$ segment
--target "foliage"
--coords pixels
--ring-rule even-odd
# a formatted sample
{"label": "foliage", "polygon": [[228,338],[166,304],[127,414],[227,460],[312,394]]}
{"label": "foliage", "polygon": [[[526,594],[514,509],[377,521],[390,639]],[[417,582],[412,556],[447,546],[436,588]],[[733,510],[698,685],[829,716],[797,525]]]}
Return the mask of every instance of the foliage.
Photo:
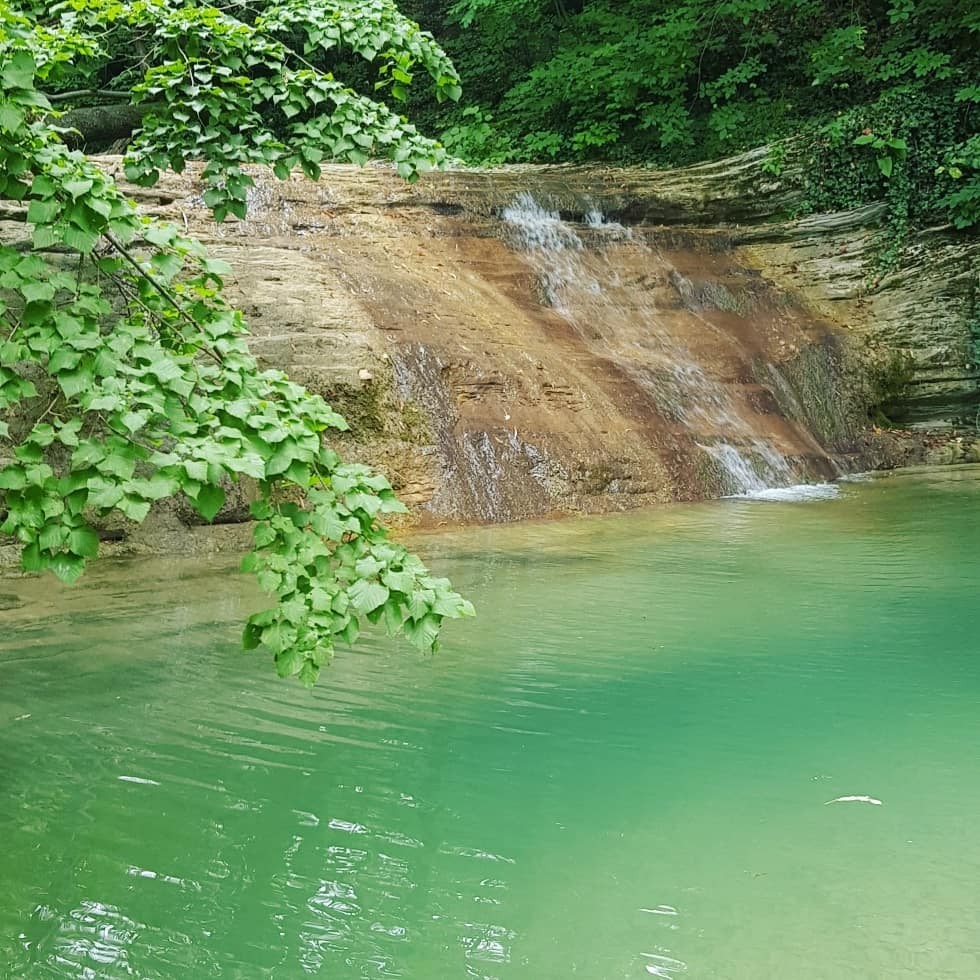
{"label": "foliage", "polygon": [[942,199],[942,203],[948,210],[957,228],[980,226],[980,134],[976,134],[962,143],[955,146],[949,151],[945,164],[937,168],[937,176],[945,174],[951,181],[955,182]]}
{"label": "foliage", "polygon": [[948,196],[953,180],[939,171],[940,161],[950,162],[960,120],[956,105],[943,93],[933,94],[925,86],[913,85],[884,95],[872,103],[860,105],[839,114],[828,124],[817,127],[808,134],[804,170],[806,211],[826,211],[856,207],[879,201],[885,205],[886,244],[876,263],[879,273],[894,267],[912,229],[932,222],[949,220],[966,227]]}
{"label": "foliage", "polygon": [[896,163],[904,162],[908,154],[908,145],[904,139],[896,137],[879,136],[868,130],[853,140],[855,146],[866,146],[875,152],[875,161],[882,175],[886,178],[892,178]]}
{"label": "foliage", "polygon": [[[413,14],[440,31],[481,113],[479,120],[460,115],[464,110],[427,109],[470,159],[498,159],[506,147],[513,161],[575,161],[595,159],[674,166],[718,157],[790,137],[803,137],[809,149],[809,199],[830,207],[885,199],[893,216],[905,208],[912,221],[950,220],[961,227],[976,225],[978,189],[975,162],[980,69],[980,5],[953,0],[866,0],[845,4],[835,0],[556,0],[415,0]],[[770,173],[783,167],[775,156],[766,163]],[[830,144],[834,166],[819,155]],[[837,144],[837,132],[850,148]]]}
{"label": "foliage", "polygon": [[495,126],[493,115],[477,106],[468,106],[461,111],[457,120],[440,134],[440,139],[450,153],[462,160],[476,160],[487,167],[507,162],[513,155],[513,148],[505,133]]}
{"label": "foliage", "polygon": [[[263,644],[273,652],[278,672],[311,684],[338,641],[354,642],[363,621],[380,622],[424,650],[434,650],[442,620],[473,614],[471,606],[402,547],[389,541],[379,519],[402,509],[386,480],[361,466],[344,464],[322,437],[347,425],[328,405],[276,371],[262,371],[249,353],[244,318],[221,298],[223,266],[172,225],[143,218],[106,173],[63,141],[46,94],[93,75],[124,27],[136,39],[148,67],[138,92],[164,95],[165,109],[150,119],[128,161],[130,172],[149,183],[162,165],[182,166],[184,155],[208,156],[215,214],[239,213],[248,179],[240,164],[257,158],[287,168],[295,161],[315,175],[319,146],[350,157],[366,133],[372,146],[388,146],[411,171],[439,161],[438,147],[372,103],[356,99],[313,68],[287,68],[288,52],[253,23],[235,22],[214,8],[147,0],[125,6],[99,0],[75,0],[43,23],[0,2],[0,198],[6,219],[23,222],[24,240],[0,243],[0,499],[0,531],[19,539],[26,571],[50,570],[67,583],[75,580],[99,550],[98,522],[114,512],[138,523],[156,501],[182,493],[209,522],[222,507],[228,483],[249,478],[257,483],[255,549],[244,561],[277,604],[249,618],[244,639],[247,649]],[[415,59],[425,64],[444,89],[454,77],[438,49],[409,30],[405,47],[391,40],[389,3],[335,4],[336,10],[372,9],[379,15],[373,31],[342,28],[348,41],[384,58],[391,79]],[[265,31],[283,24],[297,9],[283,3],[265,9]],[[332,111],[320,114],[310,95],[319,77]],[[326,4],[321,3],[317,30],[330,30]]]}
{"label": "foliage", "polygon": [[386,90],[395,100],[404,101],[418,67],[432,78],[437,99],[458,99],[461,92],[454,67],[430,36],[400,14],[391,0],[279,0],[241,5],[248,17],[236,17],[224,9],[183,0],[141,0],[123,5],[116,0],[68,0],[57,9],[54,24],[97,42],[90,57],[79,58],[59,79],[62,85],[123,87],[138,102],[148,103],[149,111],[127,155],[127,176],[139,184],[153,185],[162,169],[181,170],[187,158],[207,158],[207,201],[220,221],[227,212],[243,218],[250,177],[240,169],[247,163],[268,164],[282,178],[297,164],[314,180],[324,158],[364,163],[372,156],[391,156],[406,179],[446,162],[445,150],[384,105],[345,86],[324,68],[331,54],[347,50],[379,67],[375,89]]}

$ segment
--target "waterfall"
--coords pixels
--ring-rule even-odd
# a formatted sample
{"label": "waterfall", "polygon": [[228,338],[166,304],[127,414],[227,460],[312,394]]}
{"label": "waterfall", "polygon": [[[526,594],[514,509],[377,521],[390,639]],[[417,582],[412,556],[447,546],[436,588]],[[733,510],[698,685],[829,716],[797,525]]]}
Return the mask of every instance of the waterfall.
{"label": "waterfall", "polygon": [[[884,451],[876,439],[865,439],[860,390],[850,386],[865,368],[847,337],[779,285],[797,277],[762,273],[768,247],[744,248],[731,230],[675,223],[688,209],[670,178],[606,168],[520,167],[430,174],[410,186],[390,168],[326,166],[318,184],[293,176],[284,182],[255,167],[246,221],[215,223],[201,196],[200,167],[167,179],[144,201],[211,243],[212,252],[236,269],[226,286],[249,320],[251,348],[264,367],[278,368],[326,399],[351,423],[350,433],[334,434],[340,450],[383,471],[411,508],[411,523],[499,522],[564,514],[609,512],[709,497],[792,495],[792,485],[863,469]],[[623,217],[626,209],[666,223],[648,226]]]}
{"label": "waterfall", "polygon": [[728,485],[726,496],[768,501],[790,502],[833,498],[840,494],[840,487],[830,483],[799,484],[794,482],[794,475],[785,458],[765,442],[757,441],[747,451],[727,443],[700,446],[723,470]]}
{"label": "waterfall", "polygon": [[700,447],[719,464],[730,482],[728,489],[731,494],[742,494],[755,493],[768,489],[767,481],[763,478],[747,456],[734,445],[722,442],[714,445],[701,445]]}
{"label": "waterfall", "polygon": [[564,299],[564,292],[572,285],[589,291],[596,295],[601,295],[601,284],[585,275],[582,262],[577,254],[584,251],[585,245],[573,228],[561,219],[559,213],[546,210],[529,193],[521,193],[514,203],[503,211],[503,218],[516,232],[516,243],[521,250],[527,253],[540,278],[548,304],[568,318],[573,314]]}
{"label": "waterfall", "polygon": [[[798,485],[803,474],[795,463],[780,451],[763,424],[734,399],[731,385],[710,376],[683,338],[684,330],[708,348],[732,343],[701,311],[701,307],[727,295],[724,286],[708,283],[700,297],[697,288],[638,233],[606,218],[601,211],[590,207],[578,227],[543,205],[529,193],[521,193],[502,212],[507,239],[536,273],[546,304],[561,316],[591,348],[604,354],[648,392],[661,416],[682,429],[694,451],[704,453],[715,469],[720,494],[764,497],[775,489],[788,489]],[[657,286],[671,288],[682,311],[661,309],[656,299]],[[617,261],[627,252],[632,266],[645,270],[642,276],[628,279]],[[767,364],[770,375],[776,370]]]}

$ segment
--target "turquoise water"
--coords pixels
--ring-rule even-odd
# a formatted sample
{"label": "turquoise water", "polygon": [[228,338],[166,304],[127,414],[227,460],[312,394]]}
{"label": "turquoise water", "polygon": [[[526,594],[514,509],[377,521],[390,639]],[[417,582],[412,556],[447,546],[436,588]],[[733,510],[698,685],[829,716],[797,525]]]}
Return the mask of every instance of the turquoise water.
{"label": "turquoise water", "polygon": [[[0,842],[0,977],[33,978],[524,978],[934,978],[976,980],[980,971],[980,645],[980,469],[964,468],[845,485],[839,499],[792,503],[728,501],[627,516],[422,536],[417,545],[478,603],[479,620],[452,628],[434,659],[379,641],[337,659],[314,694],[276,680],[264,660],[237,650],[238,623],[257,603],[249,581],[205,562],[103,565],[70,592],[51,582],[0,581]],[[882,803],[827,801],[865,795]]]}

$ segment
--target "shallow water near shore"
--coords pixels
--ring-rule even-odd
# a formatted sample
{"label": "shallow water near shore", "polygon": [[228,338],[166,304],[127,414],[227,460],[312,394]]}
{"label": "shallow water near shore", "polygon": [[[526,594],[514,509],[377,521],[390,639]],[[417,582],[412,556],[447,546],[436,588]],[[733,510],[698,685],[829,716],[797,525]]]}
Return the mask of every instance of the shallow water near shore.
{"label": "shallow water near shore", "polygon": [[338,656],[313,693],[277,680],[262,657],[238,650],[239,623],[262,601],[247,578],[208,562],[104,564],[71,591],[47,580],[0,579],[0,874],[0,976],[15,978],[509,978],[913,978],[973,980],[980,975],[980,640],[980,467],[963,467],[842,484],[836,497],[789,500],[731,500],[620,516],[419,535],[414,544],[477,603],[478,620],[448,627],[442,652],[427,658],[380,638]]}

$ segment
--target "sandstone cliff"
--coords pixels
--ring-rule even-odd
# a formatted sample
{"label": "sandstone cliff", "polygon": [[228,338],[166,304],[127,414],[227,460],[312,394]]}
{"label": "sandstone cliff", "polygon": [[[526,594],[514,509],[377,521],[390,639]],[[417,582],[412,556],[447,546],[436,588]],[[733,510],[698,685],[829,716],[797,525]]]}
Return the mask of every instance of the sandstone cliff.
{"label": "sandstone cliff", "polygon": [[882,243],[877,209],[793,219],[799,175],[767,176],[759,153],[676,172],[563,167],[436,173],[408,186],[386,166],[326,167],[318,185],[295,175],[283,184],[257,171],[248,220],[214,224],[201,198],[193,167],[150,190],[129,188],[147,211],[181,223],[233,266],[229,289],[250,320],[256,354],[326,396],[353,424],[345,450],[384,469],[420,523],[507,520],[562,512],[622,509],[643,503],[714,496],[740,488],[729,450],[759,479],[821,479],[851,470],[915,458],[911,442],[873,434],[868,422],[878,413],[899,422],[939,428],[976,419],[978,373],[975,361],[980,243],[942,228],[920,234],[900,269],[876,283],[867,257]]}

